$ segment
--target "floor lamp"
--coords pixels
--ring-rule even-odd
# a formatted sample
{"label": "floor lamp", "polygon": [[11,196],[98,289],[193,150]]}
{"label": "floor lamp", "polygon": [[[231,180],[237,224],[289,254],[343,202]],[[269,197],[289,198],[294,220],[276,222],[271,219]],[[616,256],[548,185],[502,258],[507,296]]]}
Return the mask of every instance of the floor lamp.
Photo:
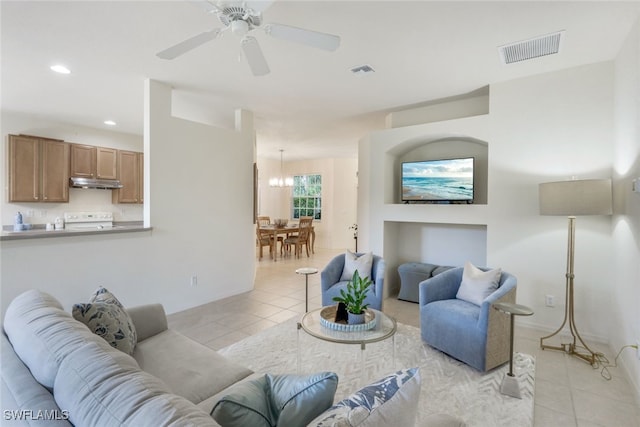
{"label": "floor lamp", "polygon": [[[541,349],[551,349],[564,351],[595,365],[597,354],[588,347],[580,336],[575,323],[574,312],[574,257],[575,235],[575,221],[577,215],[612,215],[612,186],[610,178],[600,180],[577,180],[543,183],[539,185],[539,203],[541,215],[557,215],[568,216],[568,238],[566,284],[566,299],[564,321],[556,331],[550,335],[540,338]],[[562,343],[558,346],[544,344],[544,340],[548,339],[560,333],[568,322],[572,339],[572,343]],[[577,340],[581,343],[580,352],[576,346]]]}

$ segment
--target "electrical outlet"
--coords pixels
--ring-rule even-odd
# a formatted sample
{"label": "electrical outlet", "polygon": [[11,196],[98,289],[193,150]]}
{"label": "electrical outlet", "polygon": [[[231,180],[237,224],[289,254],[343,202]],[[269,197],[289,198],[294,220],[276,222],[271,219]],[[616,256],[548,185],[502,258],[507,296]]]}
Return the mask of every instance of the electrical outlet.
{"label": "electrical outlet", "polygon": [[193,275],[192,274],[190,283],[192,287],[195,286],[197,286],[198,280],[198,279],[197,275]]}
{"label": "electrical outlet", "polygon": [[545,306],[550,307],[554,307],[555,299],[553,295],[545,295]]}

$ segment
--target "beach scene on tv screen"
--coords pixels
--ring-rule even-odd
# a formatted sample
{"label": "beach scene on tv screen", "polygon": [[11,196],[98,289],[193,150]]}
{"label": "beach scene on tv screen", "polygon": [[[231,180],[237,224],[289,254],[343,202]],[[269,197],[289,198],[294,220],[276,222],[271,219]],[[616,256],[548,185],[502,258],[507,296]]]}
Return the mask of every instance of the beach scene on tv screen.
{"label": "beach scene on tv screen", "polygon": [[439,160],[402,163],[402,200],[407,201],[473,201],[473,158]]}

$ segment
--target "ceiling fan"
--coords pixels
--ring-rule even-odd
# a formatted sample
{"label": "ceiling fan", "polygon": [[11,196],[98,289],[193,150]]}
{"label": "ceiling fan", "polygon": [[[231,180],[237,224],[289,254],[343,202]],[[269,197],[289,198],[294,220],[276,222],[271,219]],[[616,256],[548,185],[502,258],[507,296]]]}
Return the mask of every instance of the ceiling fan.
{"label": "ceiling fan", "polygon": [[207,13],[215,14],[224,27],[206,31],[185,40],[156,54],[159,58],[171,60],[221,36],[227,30],[240,37],[240,45],[252,72],[256,76],[267,75],[270,71],[269,67],[256,38],[248,34],[261,27],[269,36],[298,43],[328,51],[334,51],[339,47],[340,41],[339,36],[281,24],[272,23],[263,25],[262,12],[269,7],[273,0],[236,1],[222,0],[213,1],[201,0],[189,0],[203,7]]}

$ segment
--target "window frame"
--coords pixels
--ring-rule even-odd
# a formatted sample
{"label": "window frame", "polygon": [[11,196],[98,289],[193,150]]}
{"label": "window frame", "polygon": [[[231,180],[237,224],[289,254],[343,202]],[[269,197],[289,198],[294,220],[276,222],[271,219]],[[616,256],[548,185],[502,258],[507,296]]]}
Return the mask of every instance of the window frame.
{"label": "window frame", "polygon": [[[304,174],[297,174],[293,176],[294,183],[291,191],[290,208],[291,218],[299,220],[303,216],[312,216],[315,221],[321,221],[322,217],[322,174],[318,173],[306,173]],[[304,206],[296,202],[297,198],[299,200],[304,199]]]}

